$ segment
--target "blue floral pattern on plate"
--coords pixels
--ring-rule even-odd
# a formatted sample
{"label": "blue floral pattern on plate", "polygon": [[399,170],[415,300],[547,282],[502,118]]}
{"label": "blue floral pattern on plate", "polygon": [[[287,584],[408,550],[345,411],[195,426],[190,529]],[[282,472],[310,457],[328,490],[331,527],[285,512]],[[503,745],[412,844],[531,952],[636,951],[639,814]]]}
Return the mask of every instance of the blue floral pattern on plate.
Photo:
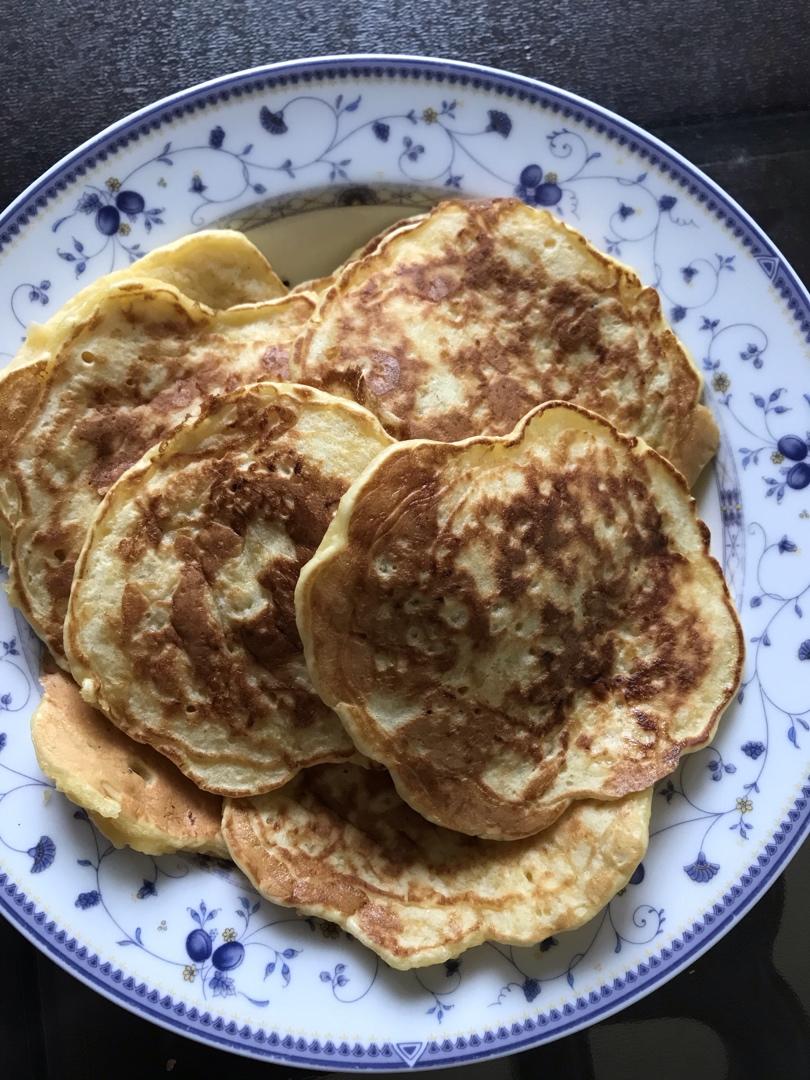
{"label": "blue floral pattern on plate", "polygon": [[606,251],[632,264],[662,295],[665,311],[707,376],[707,396],[724,433],[712,477],[700,487],[700,505],[712,528],[714,546],[743,616],[749,654],[740,694],[711,747],[691,756],[656,790],[651,847],[628,885],[589,925],[526,950],[487,944],[454,961],[418,972],[394,973],[337,927],[265,904],[230,865],[200,857],[153,858],[115,849],[39,775],[26,726],[37,697],[36,639],[4,602],[0,608],[0,899],[6,912],[100,989],[193,1034],[264,1057],[326,1066],[381,1069],[443,1064],[530,1045],[589,1022],[654,986],[729,923],[791,851],[807,824],[807,752],[810,745],[810,601],[810,381],[807,377],[808,302],[779,256],[723,196],[657,144],[595,108],[523,79],[428,62],[380,62],[355,65],[319,61],[236,78],[164,106],[102,139],[0,220],[0,244],[14,256],[0,265],[0,306],[5,310],[7,357],[31,320],[45,316],[91,278],[134,261],[151,246],[214,222],[270,219],[288,200],[317,198],[322,206],[381,201],[406,188],[427,202],[437,190],[450,195],[517,195],[579,227]]}

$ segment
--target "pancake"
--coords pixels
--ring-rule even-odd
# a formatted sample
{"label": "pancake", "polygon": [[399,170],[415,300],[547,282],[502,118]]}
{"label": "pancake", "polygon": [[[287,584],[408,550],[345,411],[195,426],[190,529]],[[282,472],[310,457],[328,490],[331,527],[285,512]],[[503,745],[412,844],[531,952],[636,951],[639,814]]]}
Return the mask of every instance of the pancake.
{"label": "pancake", "polygon": [[195,413],[206,396],[265,378],[286,375],[290,345],[313,311],[313,301],[303,295],[215,311],[191,301],[171,286],[147,280],[120,283],[107,290],[91,314],[71,330],[45,367],[38,404],[10,449],[10,467],[19,497],[19,518],[12,535],[10,555],[10,593],[59,663],[64,664],[62,644],[63,622],[76,558],[97,505],[114,480],[188,415]]}
{"label": "pancake", "polygon": [[291,288],[290,293],[293,294],[304,293],[315,298],[319,298],[324,295],[334,282],[334,274],[307,280],[299,283]]}
{"label": "pancake", "polygon": [[408,969],[443,962],[486,940],[525,946],[586,923],[625,885],[643,856],[648,842],[651,790],[632,794],[612,803],[580,801],[544,833],[526,840],[503,843],[476,839],[430,824],[402,802],[386,772],[329,764],[307,772],[281,791],[250,799],[224,802],[223,835],[233,858],[259,892],[273,902],[336,922],[395,968]]}
{"label": "pancake", "polygon": [[0,374],[0,559],[8,566],[11,529],[18,516],[17,492],[4,453],[28,419],[41,390],[45,366],[75,327],[90,316],[106,292],[117,283],[145,277],[173,285],[191,299],[215,309],[278,298],[286,293],[286,288],[259,251],[243,234],[230,230],[206,230],[157,248],[142,257],[136,264],[98,278],[70,299],[44,324],[31,323],[24,343],[13,359]]}
{"label": "pancake", "polygon": [[205,790],[235,796],[265,792],[286,783],[299,769],[319,762],[349,759],[356,751],[336,716],[312,691],[295,622],[294,589],[300,567],[316,549],[347,486],[391,440],[370,412],[307,387],[267,383],[244,388],[210,402],[200,419],[184,424],[113,486],[92,523],[76,572],[65,632],[67,655],[83,696],[134,738],[151,744]]}
{"label": "pancake", "polygon": [[662,317],[658,293],[643,286],[633,271],[593,248],[583,236],[550,214],[512,199],[443,202],[422,220],[386,235],[376,247],[344,270],[322,300],[313,322],[296,344],[296,378],[357,401],[374,411],[395,438],[424,437],[449,441],[479,434],[506,434],[532,406],[550,399],[571,400],[606,417],[621,430],[642,437],[693,481],[717,449],[718,431],[710,412],[699,403],[703,379]]}
{"label": "pancake", "polygon": [[613,799],[646,787],[675,768],[681,754],[707,745],[739,681],[743,655],[742,632],[720,568],[708,551],[709,537],[679,472],[641,441],[621,434],[604,420],[575,406],[549,402],[530,413],[508,437],[480,437],[454,444],[420,441],[398,444],[381,455],[347,492],[318,552],[302,572],[296,592],[297,619],[312,680],[324,701],[336,709],[359,751],[387,766],[403,799],[431,821],[477,836],[511,840],[546,829],[574,799]]}
{"label": "pancake", "polygon": [[42,676],[43,697],[32,719],[32,739],[40,768],[72,802],[87,810],[95,825],[118,847],[129,846],[145,854],[160,855],[181,851],[201,852],[229,858],[220,830],[222,807],[220,798],[200,791],[165,758],[152,749],[131,740],[82,699],[74,682],[61,671]]}

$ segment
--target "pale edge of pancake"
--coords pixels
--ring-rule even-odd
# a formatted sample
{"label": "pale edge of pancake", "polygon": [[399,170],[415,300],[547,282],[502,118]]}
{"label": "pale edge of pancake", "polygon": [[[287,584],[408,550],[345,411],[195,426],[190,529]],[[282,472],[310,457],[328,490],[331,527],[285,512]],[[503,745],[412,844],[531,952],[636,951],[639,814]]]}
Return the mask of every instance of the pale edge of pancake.
{"label": "pale edge of pancake", "polygon": [[[525,896],[489,897],[490,904],[469,900],[464,889],[449,883],[445,902],[422,905],[419,900],[392,896],[364,879],[351,863],[352,850],[348,843],[348,865],[342,870],[340,839],[318,865],[310,877],[296,862],[296,841],[307,856],[307,823],[295,822],[291,839],[285,835],[283,813],[273,817],[274,795],[224,802],[223,835],[233,860],[260,894],[272,902],[340,925],[395,969],[408,970],[441,963],[487,941],[522,947],[534,945],[554,934],[575,930],[592,919],[627,883],[648,849],[652,793],[651,787],[610,803],[579,802],[557,823],[536,837],[536,853],[531,840],[514,842],[524,854],[517,864],[525,876]],[[594,808],[611,815],[597,848],[569,892],[541,881],[546,872],[555,873],[554,856],[577,865],[577,828],[584,828],[581,818]],[[535,874],[562,909],[552,913],[542,910],[543,889],[532,881]],[[351,894],[350,912],[339,906],[339,900]],[[267,832],[276,842],[275,846],[264,839]],[[295,893],[309,894],[304,902]],[[403,888],[398,878],[392,888]]]}
{"label": "pale edge of pancake", "polygon": [[[391,457],[409,453],[420,446],[438,445],[423,439],[396,443],[380,454],[355,481],[342,498],[335,516],[314,556],[301,570],[295,592],[296,620],[304,648],[305,659],[313,684],[323,701],[337,712],[360,752],[373,760],[380,760],[376,746],[364,737],[364,720],[372,727],[376,724],[362,706],[337,699],[319,662],[319,650],[314,633],[313,592],[319,577],[329,573],[330,563],[339,559],[347,547],[351,520],[357,503],[367,487],[374,485],[377,473]],[[550,410],[562,409],[578,414],[588,423],[606,428],[641,462],[646,458],[663,469],[686,499],[692,512],[696,509],[695,500],[689,493],[684,477],[673,465],[641,439],[618,432],[608,421],[583,407],[560,401],[550,401],[536,407],[524,416],[510,433],[502,436],[475,436],[450,444],[437,444],[461,449],[477,445],[499,445],[509,447],[519,445],[534,418]],[[700,731],[690,738],[679,741],[679,754],[691,753],[704,747],[715,735],[720,719],[739,688],[745,656],[745,644],[741,624],[721,568],[710,552],[710,533],[704,522],[695,517],[702,544],[702,553],[718,579],[723,600],[736,634],[737,658],[734,674]],[[392,778],[401,797],[422,815],[432,820],[430,813],[403,787],[394,769]],[[558,817],[571,802],[571,798],[561,797],[552,814]],[[623,790],[604,796],[610,799],[619,798],[634,788],[626,785]],[[662,774],[647,778],[642,787],[660,778]],[[669,772],[677,767],[679,757],[674,757]]]}
{"label": "pale edge of pancake", "polygon": [[177,770],[173,764],[151,748],[133,741],[82,700],[74,683],[60,670],[42,674],[43,697],[31,720],[32,741],[40,768],[69,800],[86,811],[99,830],[118,847],[128,846],[147,855],[162,855],[184,850],[229,858],[221,833],[221,800],[199,790]]}

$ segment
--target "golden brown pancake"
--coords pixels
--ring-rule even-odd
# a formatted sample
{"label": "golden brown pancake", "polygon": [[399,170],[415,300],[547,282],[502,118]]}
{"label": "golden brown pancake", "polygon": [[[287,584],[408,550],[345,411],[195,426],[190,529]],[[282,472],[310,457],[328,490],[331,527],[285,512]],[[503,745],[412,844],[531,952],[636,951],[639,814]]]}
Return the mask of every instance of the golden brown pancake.
{"label": "golden brown pancake", "polygon": [[76,559],[89,524],[103,495],[120,475],[187,416],[195,414],[207,396],[264,378],[286,377],[291,343],[311,316],[313,301],[302,295],[215,312],[192,301],[171,286],[145,280],[114,285],[103,296],[91,314],[72,328],[44,368],[37,406],[9,449],[9,464],[19,498],[19,517],[11,541],[10,586],[12,602],[19,606],[59,662],[64,665],[62,642],[64,617]]}
{"label": "golden brown pancake", "polygon": [[295,349],[296,378],[360,402],[377,414],[389,432],[397,438],[425,437],[450,441],[478,434],[505,434],[534,404],[553,399],[571,400],[608,418],[621,430],[641,436],[693,481],[717,448],[717,427],[709,411],[699,403],[703,379],[662,317],[658,293],[642,286],[634,272],[593,248],[583,236],[551,215],[512,199],[443,202],[422,220],[394,230],[340,273]]}
{"label": "golden brown pancake", "polygon": [[32,739],[41,769],[71,801],[87,810],[96,826],[118,847],[129,846],[146,854],[161,855],[181,850],[201,852],[228,858],[220,830],[222,811],[221,799],[203,792],[182,775],[170,761],[152,749],[130,739],[84,701],[72,680],[61,671],[42,675],[43,697],[32,719]]}
{"label": "golden brown pancake", "polygon": [[296,593],[297,618],[313,683],[325,702],[335,708],[359,750],[389,768],[401,797],[429,820],[473,835],[505,840],[527,836],[549,826],[575,799],[612,799],[646,787],[675,768],[681,754],[706,745],[738,684],[743,656],[742,632],[721,571],[708,550],[709,537],[679,472],[641,441],[621,434],[596,415],[562,402],[535,408],[509,436],[475,438],[455,444],[419,441],[397,444],[381,455],[351,487],[312,561],[303,569]]}
{"label": "golden brown pancake", "polygon": [[486,940],[526,946],[585,923],[626,884],[647,847],[651,792],[634,793],[614,802],[579,801],[545,832],[529,839],[504,843],[476,839],[430,824],[402,802],[386,772],[329,764],[303,773],[284,789],[262,797],[224,802],[223,835],[234,859],[260,893],[272,901],[338,923],[397,969],[415,968],[444,961]]}
{"label": "golden brown pancake", "polygon": [[65,630],[66,653],[83,695],[132,737],[151,744],[205,790],[236,796],[265,792],[284,784],[301,768],[324,761],[346,760],[356,752],[336,717],[312,691],[295,622],[294,589],[300,567],[316,549],[348,485],[391,440],[373,416],[360,407],[307,387],[263,382],[211,401],[200,418],[183,425],[112,486],[91,526],[76,571]]}
{"label": "golden brown pancake", "polygon": [[11,530],[19,512],[17,493],[6,459],[6,450],[24,425],[40,394],[47,363],[75,327],[91,315],[106,292],[120,282],[146,278],[172,285],[190,299],[217,310],[245,303],[261,302],[283,296],[287,290],[262,254],[243,234],[229,230],[206,230],[157,248],[142,257],[136,264],[103,276],[72,297],[44,324],[31,323],[24,343],[10,363],[0,373],[0,558],[8,566]]}

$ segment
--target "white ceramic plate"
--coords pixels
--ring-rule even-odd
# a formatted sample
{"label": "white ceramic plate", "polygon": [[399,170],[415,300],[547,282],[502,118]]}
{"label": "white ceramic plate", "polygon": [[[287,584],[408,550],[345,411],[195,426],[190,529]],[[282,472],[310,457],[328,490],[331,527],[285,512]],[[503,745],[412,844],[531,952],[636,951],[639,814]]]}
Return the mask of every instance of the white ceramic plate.
{"label": "white ceramic plate", "polygon": [[[718,460],[700,487],[700,507],[744,620],[749,653],[743,689],[712,747],[692,756],[656,791],[651,847],[631,883],[588,927],[528,950],[485,945],[450,963],[415,973],[393,973],[340,931],[259,901],[238,872],[205,860],[148,857],[113,849],[37,772],[27,721],[38,697],[36,640],[3,600],[0,609],[0,904],[6,916],[41,949],[93,987],[143,1016],[215,1045],[265,1059],[309,1066],[378,1070],[444,1066],[530,1047],[589,1024],[646,994],[681,969],[734,924],[785,865],[808,827],[810,734],[810,406],[810,299],[781,255],[732,201],[684,160],[634,126],[570,94],[523,78],[458,63],[367,55],[309,60],[233,75],[177,95],[124,120],[81,147],[32,186],[0,219],[0,313],[5,360],[15,351],[29,322],[46,316],[91,279],[197,227],[225,221],[254,231],[289,275],[327,269],[357,237],[441,192],[520,196],[556,211],[659,288],[672,324],[706,372],[707,397],[724,433]],[[323,267],[299,257],[320,250]]]}

